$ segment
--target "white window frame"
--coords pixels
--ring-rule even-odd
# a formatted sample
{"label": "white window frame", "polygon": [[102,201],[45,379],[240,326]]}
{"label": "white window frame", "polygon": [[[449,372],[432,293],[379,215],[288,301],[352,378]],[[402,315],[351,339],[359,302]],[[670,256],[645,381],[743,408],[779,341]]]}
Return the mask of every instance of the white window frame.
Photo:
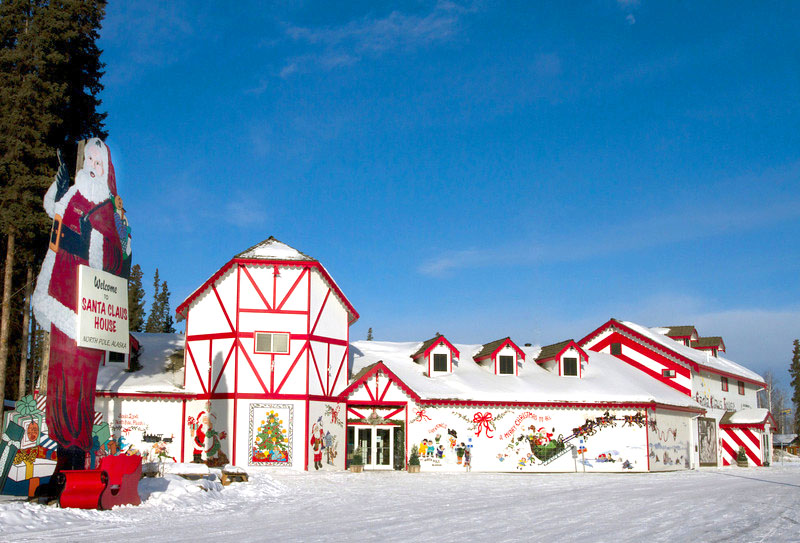
{"label": "white window frame", "polygon": [[[254,334],[253,353],[258,354],[266,354],[289,355],[291,350],[291,334],[288,332],[266,331],[255,331]],[[286,336],[286,351],[276,351],[274,348],[274,335],[282,335]],[[258,340],[260,335],[270,335],[270,349],[264,351],[258,350]]]}
{"label": "white window frame", "polygon": [[[450,353],[431,353],[431,372],[436,374],[440,374],[449,373],[450,363]],[[435,360],[437,355],[444,356],[445,358],[445,370],[437,370],[435,364]]]}
{"label": "white window frame", "polygon": [[[579,357],[575,357],[569,356],[571,357],[562,357],[561,362],[561,375],[571,377],[579,377],[580,369],[580,361]],[[567,358],[574,360],[576,364],[575,369],[575,373],[570,375],[566,374],[565,362]]]}
{"label": "white window frame", "polygon": [[[498,353],[497,360],[497,375],[516,375],[516,357],[513,355],[499,355]],[[512,365],[511,367],[512,371],[505,373],[502,370],[502,365],[501,360],[504,356],[512,359]]]}

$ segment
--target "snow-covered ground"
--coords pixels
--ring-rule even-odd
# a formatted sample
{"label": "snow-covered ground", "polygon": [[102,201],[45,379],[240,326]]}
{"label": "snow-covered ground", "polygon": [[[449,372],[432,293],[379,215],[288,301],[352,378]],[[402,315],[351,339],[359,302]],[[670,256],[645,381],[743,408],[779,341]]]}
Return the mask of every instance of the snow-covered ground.
{"label": "snow-covered ground", "polygon": [[141,507],[119,507],[107,512],[61,509],[15,501],[0,502],[0,540],[5,541],[327,541],[437,541],[550,541],[800,541],[800,462],[761,468],[728,468],[655,474],[494,474],[476,473],[436,474],[395,472],[306,474],[282,471],[252,474],[251,482],[223,487],[214,481],[189,482],[172,475],[140,482]]}

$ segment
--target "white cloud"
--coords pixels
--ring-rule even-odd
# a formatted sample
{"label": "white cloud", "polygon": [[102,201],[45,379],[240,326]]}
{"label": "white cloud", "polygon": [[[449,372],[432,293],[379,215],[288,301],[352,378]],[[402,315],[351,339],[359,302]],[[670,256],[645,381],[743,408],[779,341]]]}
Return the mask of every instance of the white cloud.
{"label": "white cloud", "polygon": [[630,25],[634,25],[636,22],[635,16],[632,14],[628,14],[626,17],[626,22]]}
{"label": "white cloud", "polygon": [[306,44],[313,52],[291,58],[280,72],[281,77],[286,77],[294,73],[316,69],[329,70],[353,64],[366,56],[376,57],[388,51],[403,50],[413,50],[452,39],[458,33],[459,19],[462,14],[474,10],[451,2],[439,2],[425,14],[410,14],[394,11],[382,18],[368,16],[339,26],[315,28],[311,27],[289,26],[285,32],[294,42]]}

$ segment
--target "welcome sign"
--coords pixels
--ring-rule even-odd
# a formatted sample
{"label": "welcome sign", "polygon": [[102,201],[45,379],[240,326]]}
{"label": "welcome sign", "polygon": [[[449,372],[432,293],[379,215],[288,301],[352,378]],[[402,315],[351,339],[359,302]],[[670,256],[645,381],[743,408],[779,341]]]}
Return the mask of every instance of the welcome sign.
{"label": "welcome sign", "polygon": [[127,280],[104,271],[81,265],[79,269],[78,328],[78,346],[104,350],[127,354],[129,349]]}

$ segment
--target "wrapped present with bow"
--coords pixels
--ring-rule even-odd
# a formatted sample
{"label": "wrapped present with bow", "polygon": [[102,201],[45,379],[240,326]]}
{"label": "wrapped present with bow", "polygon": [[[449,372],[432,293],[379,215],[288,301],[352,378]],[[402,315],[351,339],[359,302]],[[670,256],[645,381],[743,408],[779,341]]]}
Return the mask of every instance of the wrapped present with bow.
{"label": "wrapped present with bow", "polygon": [[41,457],[41,452],[42,448],[38,447],[32,448],[18,450],[13,461],[9,476],[11,480],[19,482],[29,480],[35,477],[40,478],[49,477],[54,472],[57,461]]}
{"label": "wrapped present with bow", "polygon": [[20,449],[26,449],[40,445],[40,441],[42,436],[44,425],[44,411],[40,409],[33,395],[27,395],[16,402],[15,409],[7,415],[7,422],[12,421],[23,428],[23,434]]}
{"label": "wrapped present with bow", "polygon": [[21,441],[24,435],[24,428],[12,420],[9,420],[0,440],[0,491],[5,484],[10,470],[17,453],[21,446]]}

